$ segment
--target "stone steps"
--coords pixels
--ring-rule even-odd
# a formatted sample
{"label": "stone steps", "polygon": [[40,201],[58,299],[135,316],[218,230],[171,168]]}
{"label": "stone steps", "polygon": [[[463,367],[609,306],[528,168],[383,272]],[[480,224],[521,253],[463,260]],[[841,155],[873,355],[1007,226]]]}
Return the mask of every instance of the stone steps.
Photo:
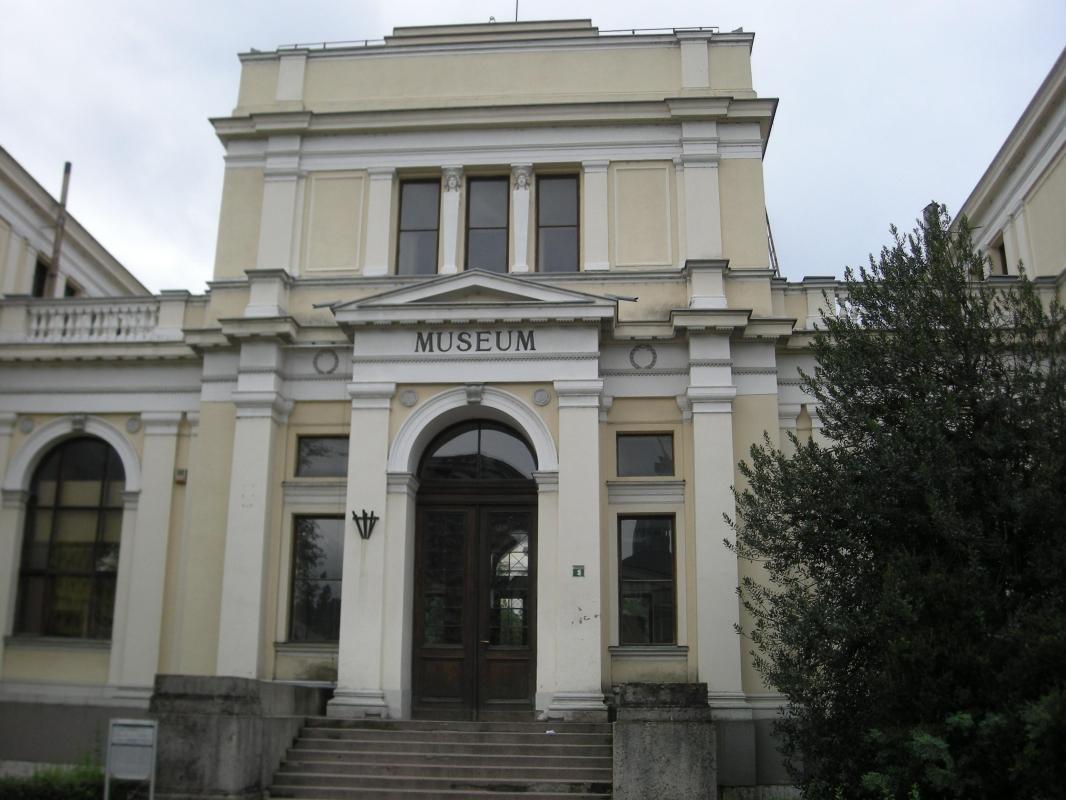
{"label": "stone steps", "polygon": [[338,800],[373,797],[388,800],[395,798],[462,797],[522,798],[526,800],[609,798],[612,790],[612,729],[609,724],[579,723],[408,721],[309,718],[273,779],[268,797],[298,800]]}

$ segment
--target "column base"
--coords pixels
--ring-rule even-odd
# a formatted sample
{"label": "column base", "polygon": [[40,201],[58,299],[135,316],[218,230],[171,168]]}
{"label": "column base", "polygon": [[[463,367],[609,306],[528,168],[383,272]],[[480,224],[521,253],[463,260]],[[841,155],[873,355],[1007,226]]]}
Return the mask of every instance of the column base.
{"label": "column base", "polygon": [[326,713],[327,717],[360,719],[369,718],[385,719],[389,718],[389,711],[383,692],[379,690],[351,690],[337,689],[332,699],[327,702]]}
{"label": "column base", "polygon": [[594,722],[607,721],[607,710],[603,694],[599,692],[574,692],[560,691],[555,692],[546,710],[538,713],[538,719],[545,720],[580,721],[589,721]]}

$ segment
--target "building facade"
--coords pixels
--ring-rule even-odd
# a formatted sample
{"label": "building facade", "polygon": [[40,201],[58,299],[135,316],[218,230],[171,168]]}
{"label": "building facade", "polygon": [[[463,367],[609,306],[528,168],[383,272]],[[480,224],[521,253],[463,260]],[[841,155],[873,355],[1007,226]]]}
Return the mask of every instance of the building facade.
{"label": "building facade", "polygon": [[704,29],[609,33],[583,20],[398,29],[383,42],[244,53],[237,107],[213,123],[226,159],[214,279],[204,296],[175,291],[134,300],[44,301],[10,296],[0,304],[0,623],[0,760],[71,762],[98,743],[103,719],[147,713],[157,675],[179,675],[325,687],[330,715],[360,717],[607,719],[613,687],[623,683],[703,683],[717,727],[719,784],[737,786],[786,783],[769,729],[784,702],[754,671],[736,586],[759,571],[729,550],[738,464],[754,443],[820,436],[818,409],[799,387],[812,333],[838,286],[832,277],[786,282],[769,261],[762,161],[777,105],[751,86],[752,34]]}

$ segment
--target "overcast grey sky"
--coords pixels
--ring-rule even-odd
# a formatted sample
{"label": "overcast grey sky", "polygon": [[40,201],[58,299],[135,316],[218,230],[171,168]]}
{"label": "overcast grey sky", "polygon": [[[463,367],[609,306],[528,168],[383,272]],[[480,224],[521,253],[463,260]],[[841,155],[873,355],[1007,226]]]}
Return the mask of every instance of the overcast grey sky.
{"label": "overcast grey sky", "polygon": [[[961,205],[1066,43],[1066,3],[1061,0],[969,0],[673,2],[520,2],[520,19],[590,17],[601,29],[704,26],[755,31],[753,66],[757,92],[781,99],[765,162],[767,202],[783,273],[789,278],[840,273],[886,243],[890,222],[908,229],[931,198],[947,203],[952,213]],[[164,4],[135,0],[1,0],[0,5],[0,143],[57,196],[64,159],[74,162],[69,208],[150,289],[185,288],[201,292],[212,271],[222,174],[222,150],[206,119],[228,113],[235,103],[239,70],[237,52],[289,43],[379,38],[396,26],[514,19],[514,1],[422,2],[195,0]]]}

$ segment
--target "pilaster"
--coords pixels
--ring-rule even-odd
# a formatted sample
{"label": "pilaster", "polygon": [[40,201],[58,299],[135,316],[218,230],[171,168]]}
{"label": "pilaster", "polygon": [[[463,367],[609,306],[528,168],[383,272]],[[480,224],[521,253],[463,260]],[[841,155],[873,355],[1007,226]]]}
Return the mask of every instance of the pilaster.
{"label": "pilaster", "polygon": [[[12,633],[18,577],[19,557],[18,549],[23,525],[23,517],[27,496],[25,491],[4,490],[0,499],[0,680],[3,676],[2,671],[5,637]],[[9,412],[0,412],[0,475],[5,471],[11,454],[11,447],[17,415]]]}
{"label": "pilaster", "polygon": [[684,172],[684,213],[686,245],[685,249],[686,259],[718,259],[723,256],[722,247],[721,212],[718,167],[719,160],[717,127],[715,122],[687,122],[682,122],[682,154],[678,162]]}
{"label": "pilaster", "polygon": [[583,260],[582,269],[587,272],[610,269],[608,243],[608,161],[587,161],[582,163],[583,177],[582,197],[583,201]]}
{"label": "pilaster", "polygon": [[442,171],[441,226],[441,236],[443,257],[441,272],[445,274],[453,274],[458,272],[459,249],[458,245],[461,232],[461,203],[463,176],[462,166],[445,166]]}
{"label": "pilaster", "polygon": [[[600,718],[605,712],[602,689],[602,631],[600,517],[599,410],[603,384],[601,380],[555,381],[554,385],[559,407],[559,464],[557,497],[558,523],[554,564],[545,562],[545,568],[554,571],[555,625],[554,643],[556,648],[555,683],[547,710],[547,717],[576,718]],[[583,574],[575,575],[577,566],[583,567]]]}
{"label": "pilaster", "polygon": [[367,276],[385,275],[389,272],[390,256],[390,233],[392,225],[391,211],[395,168],[369,168],[369,186],[365,254],[365,260],[362,272]]}
{"label": "pilaster", "polygon": [[693,334],[690,338],[690,387],[687,392],[692,414],[693,481],[698,490],[694,494],[697,627],[697,657],[698,679],[707,683],[712,697],[742,693],[742,656],[739,636],[734,632],[739,620],[739,602],[736,595],[739,577],[737,558],[724,543],[734,541],[733,530],[724,522],[723,515],[735,516],[735,506],[731,488],[735,482],[732,404],[737,392],[732,383],[731,350],[728,334]]}
{"label": "pilaster", "polygon": [[[341,637],[339,642],[337,688],[327,707],[327,715],[338,717],[389,717],[390,709],[385,693],[386,683],[383,671],[384,649],[392,650],[391,659],[402,658],[395,641],[389,641],[386,628],[388,588],[385,575],[391,575],[400,583],[403,566],[392,565],[387,556],[393,539],[401,538],[406,542],[412,531],[398,529],[397,503],[388,504],[388,476],[382,467],[388,462],[388,435],[391,400],[395,392],[395,383],[353,383],[347,385],[351,403],[351,418],[341,605]],[[368,539],[361,538],[350,515],[364,510],[377,515],[380,519]],[[403,713],[394,707],[391,714]],[[389,619],[392,613],[397,609],[388,609]]]}
{"label": "pilaster", "polygon": [[266,163],[256,269],[279,269],[291,273],[295,273],[296,228],[298,224],[297,203],[301,138],[297,135],[270,136],[267,146]]}
{"label": "pilaster", "polygon": [[513,260],[510,271],[517,273],[530,272],[529,253],[529,228],[531,197],[530,187],[533,179],[531,164],[513,164],[511,175],[511,202],[513,230]]}
{"label": "pilaster", "polygon": [[248,342],[242,346],[237,389],[233,394],[236,413],[227,518],[216,672],[220,676],[257,678],[266,643],[263,610],[271,524],[271,497],[274,486],[275,444],[281,426],[285,424],[292,404],[280,394],[281,347],[268,342]]}
{"label": "pilaster", "polygon": [[[132,535],[123,537],[120,559],[129,559],[131,563],[129,572],[131,601],[126,615],[124,631],[113,631],[111,682],[121,688],[148,689],[153,685],[158,665],[161,639],[167,552],[178,435],[181,413],[145,412],[140,415],[145,430],[142,458],[142,488]],[[125,640],[122,647],[114,647],[119,635]]]}
{"label": "pilaster", "polygon": [[789,434],[795,435],[799,416],[802,406],[798,404],[779,404],[778,409],[779,433],[779,448],[786,455],[792,455],[796,451]]}

